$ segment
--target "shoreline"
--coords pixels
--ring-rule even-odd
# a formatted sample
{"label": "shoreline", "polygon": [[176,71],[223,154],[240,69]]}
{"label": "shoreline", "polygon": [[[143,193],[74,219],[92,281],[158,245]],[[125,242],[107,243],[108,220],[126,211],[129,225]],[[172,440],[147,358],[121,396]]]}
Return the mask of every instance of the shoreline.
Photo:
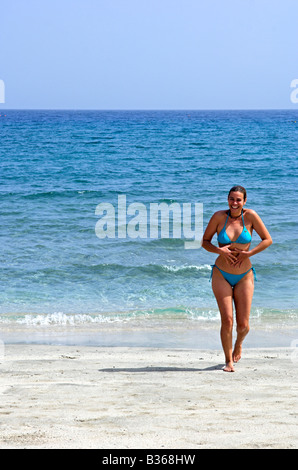
{"label": "shoreline", "polygon": [[0,361],[1,424],[0,431],[0,448],[51,448],[143,449],[260,448],[296,448],[298,443],[297,419],[298,359],[295,348],[243,348],[243,357],[235,367],[236,373],[223,373],[224,360],[222,350],[200,349],[74,346],[25,344],[5,344],[4,354]]}
{"label": "shoreline", "polygon": [[[0,330],[0,344],[35,344],[75,346],[120,347],[179,348],[202,349],[221,349],[220,332],[220,320],[206,321],[201,322],[182,319],[165,319],[159,320],[144,319],[128,322],[108,322],[99,324],[91,323],[73,325],[69,324],[65,325],[61,324],[36,325],[16,324],[6,325],[2,323]],[[250,323],[251,330],[245,340],[245,347],[249,348],[280,347],[290,347],[293,342],[298,341],[298,321],[287,319],[286,324],[282,323],[280,320],[276,322],[251,318]],[[236,338],[236,323],[233,334]]]}

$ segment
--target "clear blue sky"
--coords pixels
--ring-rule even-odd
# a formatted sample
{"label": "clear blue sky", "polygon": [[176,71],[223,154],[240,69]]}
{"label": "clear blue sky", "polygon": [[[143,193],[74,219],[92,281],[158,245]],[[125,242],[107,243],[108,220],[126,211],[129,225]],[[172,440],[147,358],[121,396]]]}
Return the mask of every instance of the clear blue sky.
{"label": "clear blue sky", "polygon": [[0,104],[0,110],[12,108],[52,109],[247,109],[298,108],[290,99],[292,80],[298,78],[298,0],[2,0],[0,8],[0,77],[5,83],[5,104]]}

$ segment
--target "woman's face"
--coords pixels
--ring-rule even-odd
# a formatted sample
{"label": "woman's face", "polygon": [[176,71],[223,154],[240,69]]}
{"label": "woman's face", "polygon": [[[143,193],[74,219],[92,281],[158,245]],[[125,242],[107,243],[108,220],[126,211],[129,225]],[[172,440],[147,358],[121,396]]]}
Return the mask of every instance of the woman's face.
{"label": "woman's face", "polygon": [[234,191],[236,192],[231,192],[228,197],[228,201],[229,207],[231,214],[236,216],[236,215],[240,214],[246,202],[246,200],[244,200],[244,196],[242,192]]}

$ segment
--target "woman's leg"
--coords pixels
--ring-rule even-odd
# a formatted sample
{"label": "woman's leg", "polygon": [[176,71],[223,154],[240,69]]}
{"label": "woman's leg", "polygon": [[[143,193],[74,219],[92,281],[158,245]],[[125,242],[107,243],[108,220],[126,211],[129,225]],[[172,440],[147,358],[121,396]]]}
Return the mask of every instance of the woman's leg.
{"label": "woman's leg", "polygon": [[253,272],[251,271],[238,282],[234,288],[234,300],[236,312],[237,336],[232,357],[234,362],[238,362],[241,358],[242,346],[243,341],[249,331],[249,319],[253,295],[254,289],[254,281]]}
{"label": "woman's leg", "polygon": [[221,317],[221,339],[224,352],[225,356],[226,365],[224,370],[228,372],[234,372],[233,364],[232,351],[232,341],[233,319],[233,290],[229,283],[225,280],[223,276],[217,268],[213,269],[212,282],[212,286],[213,292],[217,301]]}

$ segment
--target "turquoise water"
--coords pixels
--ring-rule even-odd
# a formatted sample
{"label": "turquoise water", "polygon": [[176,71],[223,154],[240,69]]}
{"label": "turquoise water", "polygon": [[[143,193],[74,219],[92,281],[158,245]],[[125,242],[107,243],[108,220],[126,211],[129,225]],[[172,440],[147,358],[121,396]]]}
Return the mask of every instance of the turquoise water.
{"label": "turquoise water", "polygon": [[[117,207],[118,195],[126,195],[127,204],[142,203],[149,210],[150,203],[203,203],[204,229],[213,211],[226,208],[227,192],[234,183],[245,186],[248,193],[247,207],[255,209],[263,219],[275,242],[268,250],[253,257],[258,279],[253,300],[252,317],[269,322],[298,321],[297,256],[298,239],[297,222],[297,185],[298,124],[296,111],[97,111],[6,111],[2,112],[0,120],[0,171],[1,227],[0,325],[11,330],[20,325],[32,325],[32,331],[40,325],[90,325],[96,327],[113,321],[117,324],[151,319],[194,322],[201,325],[218,319],[218,312],[209,281],[210,267],[216,256],[202,249],[186,251],[183,238],[98,238],[94,230],[99,217],[95,212],[98,204],[105,202]],[[258,236],[253,234],[253,245],[258,244]]]}

